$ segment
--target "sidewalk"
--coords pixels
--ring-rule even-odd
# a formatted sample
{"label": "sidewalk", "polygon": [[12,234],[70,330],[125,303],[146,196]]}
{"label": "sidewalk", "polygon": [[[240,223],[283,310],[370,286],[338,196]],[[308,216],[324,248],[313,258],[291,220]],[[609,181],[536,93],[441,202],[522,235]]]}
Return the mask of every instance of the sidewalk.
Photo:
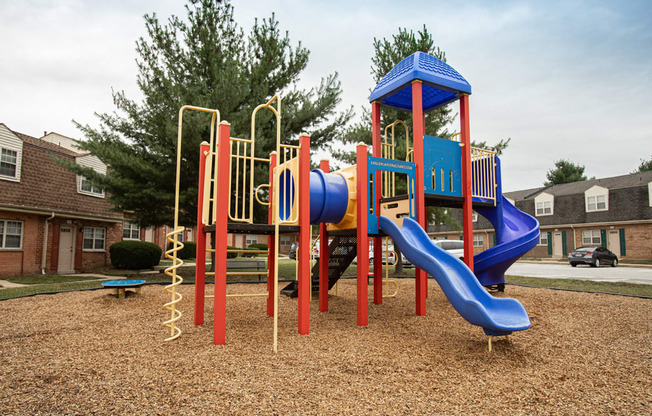
{"label": "sidewalk", "polygon": [[[532,258],[533,259],[521,259],[517,260],[517,263],[540,264],[559,264],[561,265],[568,264],[568,260],[560,261],[550,258],[540,258],[536,259]],[[618,265],[620,267],[646,268],[652,268],[652,264],[637,264],[625,262],[619,262]]]}

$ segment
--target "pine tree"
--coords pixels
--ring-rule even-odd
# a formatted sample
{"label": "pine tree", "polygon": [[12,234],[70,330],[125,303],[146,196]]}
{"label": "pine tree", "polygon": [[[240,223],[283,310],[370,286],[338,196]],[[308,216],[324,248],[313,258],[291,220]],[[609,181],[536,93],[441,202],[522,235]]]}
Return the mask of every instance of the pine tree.
{"label": "pine tree", "polygon": [[[267,102],[276,94],[282,95],[282,141],[296,145],[300,132],[311,134],[311,148],[319,148],[339,138],[339,134],[352,116],[352,110],[336,113],[336,107],[341,101],[341,86],[336,73],[325,76],[318,87],[307,90],[297,89],[298,78],[308,63],[309,51],[299,43],[293,46],[287,33],[281,34],[275,16],[256,21],[247,36],[232,17],[234,9],[228,0],[190,0],[186,6],[187,20],[173,15],[166,23],[161,23],[155,13],[145,16],[147,36],[137,41],[138,85],[144,98],[141,102],[130,99],[121,91],[112,93],[116,109],[112,114],[98,114],[99,128],[77,124],[87,139],[81,145],[109,166],[109,174],[103,176],[81,166],[70,167],[107,191],[116,209],[134,211],[143,226],[168,224],[172,223],[176,163],[178,112],[180,107],[187,104],[220,110],[221,119],[230,122],[232,137],[250,138],[251,114],[256,106]],[[184,115],[180,194],[180,225],[193,225],[196,216],[199,143],[209,138],[210,115],[186,111]],[[261,111],[257,118],[256,156],[266,158],[276,147],[276,122],[270,111]],[[267,171],[262,167],[256,170],[256,183],[267,182]]]}
{"label": "pine tree", "polygon": [[586,181],[588,179],[584,174],[585,167],[583,165],[579,165],[567,160],[561,159],[554,163],[556,168],[550,170],[545,174],[548,181],[544,182],[544,186],[550,186],[560,184],[582,181]]}

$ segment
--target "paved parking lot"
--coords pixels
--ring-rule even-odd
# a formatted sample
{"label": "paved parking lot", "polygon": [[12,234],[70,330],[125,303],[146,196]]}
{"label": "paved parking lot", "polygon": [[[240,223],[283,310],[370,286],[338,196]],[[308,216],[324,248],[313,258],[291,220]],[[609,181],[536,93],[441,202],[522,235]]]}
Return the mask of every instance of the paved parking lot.
{"label": "paved parking lot", "polygon": [[542,263],[517,262],[507,270],[506,275],[514,275],[531,277],[550,278],[558,278],[599,281],[612,282],[623,282],[645,284],[652,284],[652,268],[629,267],[621,265],[617,267],[604,266],[599,268],[594,268],[587,266],[582,266],[572,267],[567,263],[552,264]]}

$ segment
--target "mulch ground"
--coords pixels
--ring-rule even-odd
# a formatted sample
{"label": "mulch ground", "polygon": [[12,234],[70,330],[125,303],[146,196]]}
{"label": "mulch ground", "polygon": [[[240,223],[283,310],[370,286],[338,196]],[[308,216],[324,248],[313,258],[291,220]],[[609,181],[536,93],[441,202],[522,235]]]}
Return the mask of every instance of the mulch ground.
{"label": "mulch ground", "polygon": [[[487,339],[480,328],[468,324],[452,308],[434,281],[430,281],[426,318],[414,315],[414,280],[401,279],[397,298],[386,298],[383,305],[369,304],[369,327],[359,328],[356,324],[354,281],[341,282],[337,295],[331,290],[330,313],[319,313],[316,300],[311,303],[311,334],[298,336],[296,300],[281,296],[279,320],[279,353],[272,354],[272,319],[266,316],[264,298],[240,298],[227,300],[227,346],[212,346],[212,307],[207,307],[205,326],[192,326],[193,286],[182,286],[182,336],[174,342],[162,341],[170,333],[160,325],[167,316],[161,306],[169,299],[162,286],[145,286],[141,293],[120,301],[108,290],[46,295],[0,302],[0,414],[122,414],[309,415],[344,414],[348,415],[503,414],[527,415],[650,414],[652,399],[652,300],[508,286],[506,295],[521,300],[531,317],[532,329],[511,335],[509,343],[498,337],[490,354],[487,349]],[[228,285],[230,294],[263,290],[264,285]]]}

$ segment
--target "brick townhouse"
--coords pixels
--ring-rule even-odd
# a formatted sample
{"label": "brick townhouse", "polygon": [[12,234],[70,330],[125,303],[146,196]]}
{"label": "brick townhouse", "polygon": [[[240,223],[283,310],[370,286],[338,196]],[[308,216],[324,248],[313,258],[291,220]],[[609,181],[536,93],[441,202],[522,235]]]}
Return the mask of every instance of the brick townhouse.
{"label": "brick townhouse", "polygon": [[[563,257],[575,248],[585,245],[602,245],[615,253],[619,258],[638,259],[652,259],[652,172],[644,172],[531,189],[505,193],[505,196],[521,210],[536,217],[540,224],[541,234],[539,244],[524,256],[526,257]],[[488,221],[474,213],[474,251],[477,253],[494,245],[494,229]],[[461,232],[455,231],[449,227],[440,225],[432,225],[427,228],[430,235],[436,238],[461,239]],[[461,212],[451,209],[451,214],[461,221]]]}
{"label": "brick townhouse", "polygon": [[0,122],[0,276],[41,273],[66,273],[81,272],[110,264],[108,248],[114,243],[126,239],[135,239],[153,242],[164,248],[165,227],[141,229],[128,213],[115,212],[103,191],[55,162],[54,157],[76,162],[93,168],[102,173],[106,173],[106,166],[96,157],[78,150],[75,146],[75,140],[54,133],[46,134],[39,139],[15,132]]}

